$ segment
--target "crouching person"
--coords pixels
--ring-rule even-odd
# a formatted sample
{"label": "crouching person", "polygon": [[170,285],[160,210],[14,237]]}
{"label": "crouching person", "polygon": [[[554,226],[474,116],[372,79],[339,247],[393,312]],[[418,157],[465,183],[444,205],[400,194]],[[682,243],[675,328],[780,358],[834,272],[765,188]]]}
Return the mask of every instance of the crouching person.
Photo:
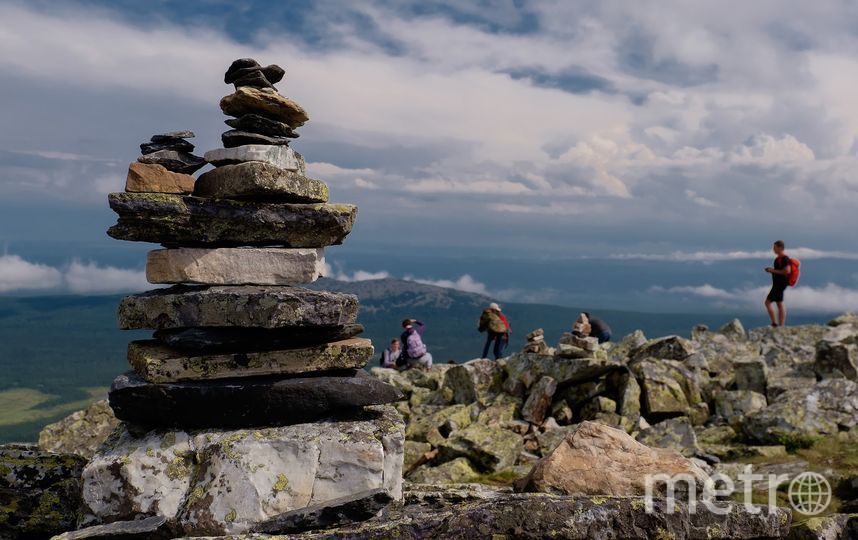
{"label": "crouching person", "polygon": [[404,330],[401,336],[402,347],[401,358],[408,367],[418,367],[428,371],[432,367],[433,359],[422,339],[425,328],[425,324],[415,319],[405,319],[402,324]]}

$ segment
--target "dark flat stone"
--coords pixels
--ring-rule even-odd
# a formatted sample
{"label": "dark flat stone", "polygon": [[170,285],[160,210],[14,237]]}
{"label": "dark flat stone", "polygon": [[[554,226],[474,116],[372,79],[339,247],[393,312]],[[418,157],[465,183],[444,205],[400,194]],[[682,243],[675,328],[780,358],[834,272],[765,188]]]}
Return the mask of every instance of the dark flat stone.
{"label": "dark flat stone", "polygon": [[232,148],[240,146],[257,144],[268,145],[288,145],[291,139],[287,137],[273,136],[269,136],[246,131],[234,130],[228,130],[221,135],[222,141],[225,148]]}
{"label": "dark flat stone", "polygon": [[287,425],[312,422],[341,413],[355,412],[365,406],[395,402],[405,398],[398,389],[373,377],[361,369],[316,375],[281,378],[265,377],[155,384],[146,382],[131,371],[114,379],[109,395],[109,401],[117,418],[129,422],[146,426],[196,428],[234,428]]}
{"label": "dark flat stone", "polygon": [[298,138],[299,134],[295,133],[287,124],[255,114],[246,114],[238,118],[232,118],[225,120],[225,123],[236,130],[276,137]]}
{"label": "dark flat stone", "polygon": [[392,502],[393,498],[387,490],[378,488],[288,512],[278,515],[253,527],[252,531],[257,533],[282,534],[329,528],[365,521],[374,517]]}
{"label": "dark flat stone", "polygon": [[282,80],[286,72],[280,66],[274,65],[263,67],[255,60],[250,58],[243,58],[234,61],[227,70],[224,77],[225,84],[234,84],[240,86],[273,87],[273,85]]}
{"label": "dark flat stone", "polygon": [[153,337],[169,346],[180,350],[198,352],[246,352],[298,348],[348,339],[358,335],[364,331],[364,327],[358,323],[339,326],[290,327],[273,329],[255,328],[201,327],[157,330]]}
{"label": "dark flat stone", "polygon": [[192,174],[208,163],[203,158],[186,152],[180,152],[173,150],[160,150],[155,152],[138,157],[138,161],[142,163],[163,165],[169,171],[187,174]]}
{"label": "dark flat stone", "polygon": [[341,326],[355,323],[358,310],[357,296],[346,294],[311,290],[297,287],[279,286],[194,286],[178,285],[164,289],[157,289],[123,298],[118,309],[119,326],[124,329],[207,327],[244,327],[267,328],[326,326]]}
{"label": "dark flat stone", "polygon": [[142,155],[146,155],[163,150],[170,150],[178,152],[191,152],[195,149],[195,145],[183,139],[174,139],[157,142],[142,143],[140,146]]}
{"label": "dark flat stone", "polygon": [[115,540],[168,540],[176,537],[177,532],[171,522],[165,516],[152,516],[141,519],[126,521],[119,521],[107,524],[102,524],[67,532],[57,536],[53,540],[79,540],[92,539]]}
{"label": "dark flat stone", "polygon": [[189,130],[184,130],[180,131],[176,131],[153,135],[150,139],[151,142],[165,142],[170,140],[183,139],[194,138],[195,136],[194,132]]}
{"label": "dark flat stone", "polygon": [[317,248],[340,244],[351,231],[357,212],[356,206],[339,204],[280,204],[230,200],[218,200],[187,196],[146,193],[114,193],[109,195],[110,206],[119,216],[118,222],[107,231],[115,239],[159,243],[169,246],[209,246],[216,247],[276,245],[295,248],[304,247]]}

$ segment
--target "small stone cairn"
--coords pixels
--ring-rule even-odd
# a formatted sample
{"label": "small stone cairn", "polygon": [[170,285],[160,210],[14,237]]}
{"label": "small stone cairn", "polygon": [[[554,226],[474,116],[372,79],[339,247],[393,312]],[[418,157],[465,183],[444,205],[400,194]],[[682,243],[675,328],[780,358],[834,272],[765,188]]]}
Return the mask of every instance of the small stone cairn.
{"label": "small stone cairn", "polygon": [[304,159],[287,144],[309,117],[303,108],[274,89],[285,73],[279,66],[262,67],[252,59],[239,59],[230,66],[224,79],[236,89],[219,103],[232,129],[223,134],[224,148],[205,152],[205,161],[216,166],[195,180],[189,174],[204,164],[192,155],[191,132],[165,133],[140,146],[145,154],[130,166],[126,192],[109,195],[110,206],[120,217],[107,233],[115,239],[158,243],[164,247],[148,253],[146,272],[149,282],[171,286],[123,298],[117,313],[122,329],[154,329],[154,338],[129,343],[128,358],[132,370],[115,378],[108,401],[121,424],[83,471],[83,492],[88,516],[84,524],[128,521],[147,516],[163,516],[178,533],[192,536],[217,535],[276,529],[278,515],[334,500],[383,490],[394,499],[401,498],[404,425],[390,404],[403,398],[400,390],[365,373],[362,369],[374,353],[370,340],[359,338],[358,303],[356,296],[298,287],[316,280],[324,268],[323,248],[341,243],[350,232],[356,216],[356,206],[329,203],[326,183],[305,176]]}

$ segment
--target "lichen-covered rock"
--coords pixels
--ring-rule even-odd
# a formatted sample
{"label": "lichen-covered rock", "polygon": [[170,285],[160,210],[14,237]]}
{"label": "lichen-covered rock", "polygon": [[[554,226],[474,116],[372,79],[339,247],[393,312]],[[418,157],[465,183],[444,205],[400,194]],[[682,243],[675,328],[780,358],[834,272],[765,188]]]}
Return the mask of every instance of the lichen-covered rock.
{"label": "lichen-covered rock", "polygon": [[681,361],[685,360],[695,352],[693,344],[690,341],[678,336],[668,336],[649,341],[633,351],[631,355],[634,359],[652,358]]}
{"label": "lichen-covered rock", "polygon": [[788,540],[850,540],[858,537],[858,514],[832,514],[821,516],[815,516],[796,522],[789,534]]}
{"label": "lichen-covered rock", "polygon": [[592,420],[600,416],[600,413],[616,413],[617,407],[617,402],[605,396],[597,396],[584,404],[580,412],[580,418],[583,420]]}
{"label": "lichen-covered rock", "polygon": [[177,248],[150,251],[147,256],[146,276],[149,283],[168,284],[241,285],[297,285],[315,282],[325,271],[324,249],[252,248]]}
{"label": "lichen-covered rock", "polygon": [[858,426],[858,383],[845,379],[826,379],[814,385],[788,390],[779,395],[764,409],[745,417],[744,431],[751,439],[761,443],[803,445],[808,444],[821,436],[834,434]]}
{"label": "lichen-covered rock", "polygon": [[74,528],[81,509],[81,476],[85,461],[81,456],[67,454],[56,454],[43,451],[34,445],[20,444],[0,445],[0,538],[45,538]]}
{"label": "lichen-covered rock", "polygon": [[530,390],[530,394],[522,407],[521,412],[522,418],[534,424],[542,424],[551,405],[553,397],[557,387],[557,381],[548,376],[542,376]]}
{"label": "lichen-covered rock", "polygon": [[122,329],[167,329],[193,327],[244,327],[267,328],[318,326],[341,326],[355,323],[358,309],[358,299],[353,295],[292,287],[262,286],[191,286],[177,285],[166,289],[158,289],[125,297],[121,302],[118,311],[119,324]]}
{"label": "lichen-covered rock", "polygon": [[168,347],[155,340],[143,340],[131,342],[128,347],[128,360],[135,372],[148,382],[159,383],[193,380],[205,380],[268,375],[283,375],[342,369],[356,369],[364,367],[375,352],[370,340],[361,338],[352,339],[310,347],[269,351],[201,355],[189,355]]}
{"label": "lichen-covered rock", "polygon": [[559,386],[563,387],[595,379],[613,371],[624,369],[622,361],[603,358],[562,358],[533,354],[516,354],[507,358],[504,367],[508,377],[507,382],[518,381],[522,383],[525,388],[529,388],[544,375],[550,377],[557,381]]}
{"label": "lichen-covered rock", "polygon": [[454,403],[462,404],[479,403],[487,406],[500,391],[503,380],[504,371],[502,366],[496,361],[485,359],[477,359],[466,363],[454,366],[446,371],[444,378],[443,386],[451,390]]}
{"label": "lichen-covered rock", "polygon": [[452,433],[448,438],[439,448],[439,459],[450,460],[460,457],[465,457],[476,466],[486,472],[498,471],[510,468],[514,465],[517,458],[523,449],[523,441],[521,437],[511,431],[497,427],[490,427],[479,424],[472,424],[466,428]]}
{"label": "lichen-covered rock", "polygon": [[617,382],[618,392],[617,413],[635,422],[641,417],[641,388],[634,376],[627,372],[620,375]]}
{"label": "lichen-covered rock", "polygon": [[493,402],[479,413],[477,422],[486,426],[504,426],[513,421],[520,416],[520,412],[522,408],[522,400],[504,393],[500,393]]}
{"label": "lichen-covered rock", "polygon": [[687,417],[679,417],[662,421],[640,431],[636,438],[638,442],[651,447],[671,449],[687,457],[691,457],[700,452],[695,432],[690,421]]}
{"label": "lichen-covered rock", "polygon": [[733,361],[733,367],[736,389],[752,391],[761,394],[765,395],[767,390],[768,370],[765,361],[761,358],[741,358]]}
{"label": "lichen-covered rock", "polygon": [[379,405],[399,401],[404,397],[397,389],[367,374],[362,370],[306,373],[298,376],[185,381],[166,383],[149,383],[132,372],[118,376],[111,387],[109,400],[116,417],[127,422],[156,427],[237,428],[260,426],[275,426],[311,422],[339,413],[349,413],[369,405]]}
{"label": "lichen-covered rock", "polygon": [[721,327],[717,332],[734,340],[743,340],[747,338],[747,334],[743,325],[739,319],[733,319]]}
{"label": "lichen-covered rock", "polygon": [[335,420],[277,428],[230,431],[156,431],[140,434],[121,427],[86,467],[84,474],[84,497],[94,520],[103,521],[129,519],[138,514],[154,514],[176,519],[178,524],[187,534],[198,535],[237,533],[278,514],[371,489],[384,488],[396,498],[401,498],[403,447],[403,427],[396,413],[388,407],[360,414],[351,420]]}
{"label": "lichen-covered rock", "polygon": [[112,540],[116,539],[123,540],[169,540],[176,537],[176,533],[173,522],[162,516],[151,516],[138,519],[95,525],[71,531],[55,536],[50,540],[82,540],[93,539]]}
{"label": "lichen-covered rock", "polygon": [[403,469],[406,473],[414,468],[417,464],[425,459],[427,453],[432,452],[432,444],[410,440],[406,440],[404,444],[404,462]]}
{"label": "lichen-covered rock", "polygon": [[695,406],[704,403],[701,391],[695,380],[694,373],[678,362],[653,358],[641,358],[630,363],[629,367],[638,380],[642,390],[644,410],[648,419],[682,414],[690,415]]}
{"label": "lichen-covered rock", "polygon": [[224,247],[273,245],[294,248],[318,248],[340,244],[350,232],[355,221],[357,210],[355,206],[343,204],[309,204],[267,203],[163,194],[141,193],[111,193],[109,197],[110,206],[119,216],[117,223],[107,231],[114,239],[158,243],[168,245]]}
{"label": "lichen-covered rock", "polygon": [[375,516],[394,500],[384,488],[376,488],[311,506],[290,511],[276,516],[253,527],[253,531],[279,534],[284,533],[292,533],[317,529],[325,529],[365,521]]}
{"label": "lichen-covered rock", "polygon": [[749,390],[737,390],[735,391],[727,391],[719,393],[715,399],[716,414],[726,420],[728,424],[739,429],[743,423],[746,416],[764,409],[767,405],[767,401],[765,395]]}
{"label": "lichen-covered rock", "polygon": [[420,410],[408,424],[406,430],[406,436],[409,440],[426,441],[427,436],[433,429],[450,433],[468,427],[472,422],[474,413],[472,405],[457,404],[441,408],[435,412],[429,413],[425,410]]}
{"label": "lichen-covered rock", "polygon": [[67,454],[75,454],[89,459],[119,424],[119,420],[115,416],[106,399],[95,402],[84,410],[78,411],[55,423],[45,426],[39,434],[39,447],[48,452]]}
{"label": "lichen-covered rock", "polygon": [[467,458],[460,457],[436,466],[424,465],[416,469],[408,478],[409,482],[421,484],[454,484],[471,481],[479,475]]}
{"label": "lichen-covered rock", "polygon": [[650,448],[636,441],[624,432],[593,422],[583,422],[574,430],[569,432],[563,442],[552,452],[537,463],[526,477],[516,483],[516,490],[522,491],[572,495],[642,496],[645,492],[645,477],[663,473],[668,475],[687,474],[701,485],[708,477],[697,465],[674,451],[660,448]]}
{"label": "lichen-covered rock", "polygon": [[320,180],[309,178],[297,171],[284,170],[269,163],[257,162],[248,162],[238,164],[221,166],[200,175],[194,186],[194,195],[198,197],[207,197],[219,199],[231,199],[294,203],[323,203],[328,201],[329,193],[328,186]]}
{"label": "lichen-covered rock", "polygon": [[823,340],[817,344],[816,355],[814,369],[818,376],[823,378],[842,377],[852,380],[858,380],[858,346],[850,344],[840,343]]}

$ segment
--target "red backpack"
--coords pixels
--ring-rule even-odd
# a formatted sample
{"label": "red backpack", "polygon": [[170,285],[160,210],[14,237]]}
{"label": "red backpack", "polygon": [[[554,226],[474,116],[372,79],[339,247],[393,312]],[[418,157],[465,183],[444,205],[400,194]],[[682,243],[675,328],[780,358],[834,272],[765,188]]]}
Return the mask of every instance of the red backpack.
{"label": "red backpack", "polygon": [[791,272],[787,277],[788,281],[788,286],[793,287],[798,283],[800,275],[800,269],[801,263],[797,258],[791,257],[789,258],[790,262]]}

